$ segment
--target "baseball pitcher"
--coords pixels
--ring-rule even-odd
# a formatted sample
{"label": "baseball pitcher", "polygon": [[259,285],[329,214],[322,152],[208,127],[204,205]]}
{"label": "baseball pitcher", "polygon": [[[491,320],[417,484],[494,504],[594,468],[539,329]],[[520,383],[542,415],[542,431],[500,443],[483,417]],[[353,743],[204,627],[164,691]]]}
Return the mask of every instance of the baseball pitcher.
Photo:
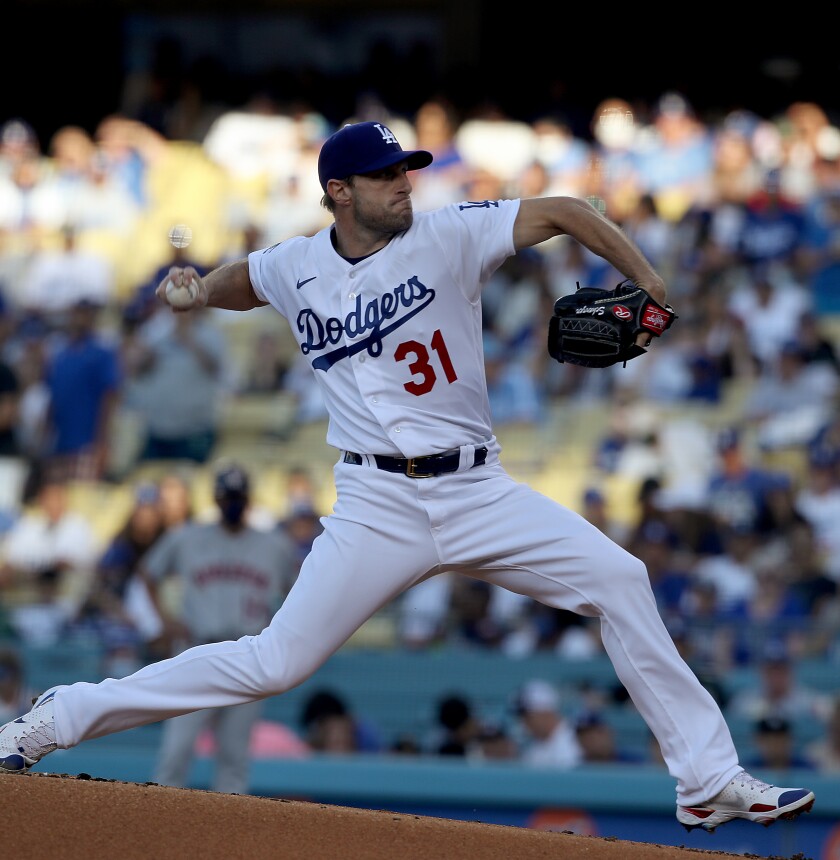
{"label": "baseball pitcher", "polygon": [[[669,318],[664,281],[622,231],[587,202],[569,197],[464,201],[429,212],[413,213],[409,173],[432,163],[429,151],[405,151],[384,123],[362,122],[344,126],[324,142],[317,162],[323,200],[335,223],[310,237],[294,237],[222,266],[200,279],[192,268],[172,268],[167,279],[180,286],[195,280],[194,298],[175,314],[206,305],[242,311],[269,304],[287,319],[329,410],[328,441],[339,453],[333,470],[338,499],[284,604],[261,633],[194,648],[121,679],[63,685],[43,693],[29,713],[0,729],[0,769],[21,773],[56,748],[203,708],[236,705],[284,692],[306,680],[369,617],[404,590],[444,570],[482,579],[558,608],[600,619],[603,643],[619,677],[656,738],[676,786],[677,819],[685,826],[710,830],[737,817],[766,824],[811,810],[815,794],[804,788],[780,788],[745,773],[720,709],[680,656],[659,615],[644,564],[572,510],[512,479],[500,461],[500,447],[491,426],[482,350],[481,290],[504,260],[523,249],[567,233],[610,264],[655,302],[636,343],[643,349],[666,330]],[[593,353],[581,347],[581,338],[556,333],[554,347],[562,360]],[[639,317],[629,307],[621,317]],[[165,301],[167,283],[157,293]]]}

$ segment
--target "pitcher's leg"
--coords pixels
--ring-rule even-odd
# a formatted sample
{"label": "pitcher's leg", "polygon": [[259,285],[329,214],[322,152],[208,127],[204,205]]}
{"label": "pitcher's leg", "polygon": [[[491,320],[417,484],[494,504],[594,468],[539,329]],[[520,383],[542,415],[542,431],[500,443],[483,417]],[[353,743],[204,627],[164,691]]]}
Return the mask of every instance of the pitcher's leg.
{"label": "pitcher's leg", "polygon": [[[56,743],[63,749],[89,739],[204,708],[215,708],[253,701],[288,690],[305,680],[363,623],[386,603],[437,565],[438,558],[428,532],[409,499],[392,493],[386,504],[376,504],[383,529],[372,538],[370,525],[332,515],[303,565],[299,577],[271,623],[260,634],[226,642],[197,646],[169,659],[145,667],[124,678],[105,680],[97,684],[78,683],[58,689],[55,698]],[[370,497],[377,498],[376,490],[368,490]]]}
{"label": "pitcher's leg", "polygon": [[471,515],[452,512],[453,530],[443,529],[437,540],[446,542],[446,557],[468,563],[474,557],[485,579],[555,607],[600,618],[604,646],[622,683],[659,743],[670,773],[676,778],[679,803],[697,803],[715,794],[741,769],[729,731],[719,707],[680,656],[658,612],[645,566],[578,514],[523,485],[501,477],[485,483],[473,501],[482,521],[468,528]]}

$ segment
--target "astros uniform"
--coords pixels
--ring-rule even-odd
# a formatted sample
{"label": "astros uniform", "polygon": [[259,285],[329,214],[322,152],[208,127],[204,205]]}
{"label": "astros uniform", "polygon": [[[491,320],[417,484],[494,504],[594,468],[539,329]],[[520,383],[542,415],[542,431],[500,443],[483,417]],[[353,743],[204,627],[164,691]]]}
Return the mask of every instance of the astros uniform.
{"label": "astros uniform", "polygon": [[[464,202],[415,216],[413,225],[381,250],[353,264],[335,253],[329,227],[310,238],[295,238],[248,256],[253,290],[286,317],[323,393],[330,417],[327,439],[340,453],[334,471],[338,500],[285,602],[261,634],[196,648],[123,679],[64,687],[55,698],[58,746],[69,747],[83,740],[196,709],[236,704],[285,691],[306,679],[372,614],[407,588],[445,569],[475,576],[556,607],[600,618],[603,642],[618,675],[659,742],[682,804],[698,803],[716,794],[741,770],[732,741],[717,705],[680,657],[659,616],[644,565],[577,514],[509,477],[499,461],[499,444],[492,433],[482,354],[480,290],[500,264],[514,252],[513,227],[520,203],[513,201]],[[444,453],[455,470],[426,479],[390,472],[383,457],[418,458]],[[407,464],[408,473],[423,475],[429,467],[422,460]]]}
{"label": "astros uniform", "polygon": [[[191,636],[183,645],[190,646],[258,633],[266,625],[293,583],[296,570],[292,545],[281,531],[262,531],[247,527],[233,533],[216,523],[190,523],[167,533],[152,548],[143,561],[144,574],[158,583],[170,576],[177,576],[180,588],[180,618]],[[154,779],[158,784],[186,786],[196,740],[204,728],[213,726],[217,752],[213,786],[218,792],[245,793],[248,787],[250,733],[262,713],[262,702],[254,701],[232,708],[199,710],[166,722]]]}

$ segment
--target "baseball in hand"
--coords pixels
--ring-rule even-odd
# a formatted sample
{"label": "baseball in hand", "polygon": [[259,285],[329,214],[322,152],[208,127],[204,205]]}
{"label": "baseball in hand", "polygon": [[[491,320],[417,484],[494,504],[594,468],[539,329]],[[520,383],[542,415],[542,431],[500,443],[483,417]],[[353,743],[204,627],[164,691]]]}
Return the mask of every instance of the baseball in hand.
{"label": "baseball in hand", "polygon": [[165,292],[167,301],[171,306],[178,308],[186,308],[192,306],[198,293],[199,285],[197,280],[193,279],[182,286],[178,286],[170,279],[167,283]]}

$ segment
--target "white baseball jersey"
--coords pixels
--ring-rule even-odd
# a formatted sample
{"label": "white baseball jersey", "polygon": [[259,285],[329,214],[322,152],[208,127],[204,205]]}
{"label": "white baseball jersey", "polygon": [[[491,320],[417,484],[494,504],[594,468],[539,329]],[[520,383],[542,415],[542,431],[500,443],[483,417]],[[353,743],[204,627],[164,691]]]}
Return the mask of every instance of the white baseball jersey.
{"label": "white baseball jersey", "polygon": [[250,275],[256,294],[287,318],[322,387],[330,417],[326,442],[341,450],[412,457],[442,452],[467,444],[482,444],[493,438],[484,371],[480,293],[490,276],[514,250],[512,233],[520,201],[489,201],[457,203],[436,211],[415,214],[412,228],[394,237],[387,246],[352,266],[331,248],[331,226],[310,237],[297,237],[249,255]]}

